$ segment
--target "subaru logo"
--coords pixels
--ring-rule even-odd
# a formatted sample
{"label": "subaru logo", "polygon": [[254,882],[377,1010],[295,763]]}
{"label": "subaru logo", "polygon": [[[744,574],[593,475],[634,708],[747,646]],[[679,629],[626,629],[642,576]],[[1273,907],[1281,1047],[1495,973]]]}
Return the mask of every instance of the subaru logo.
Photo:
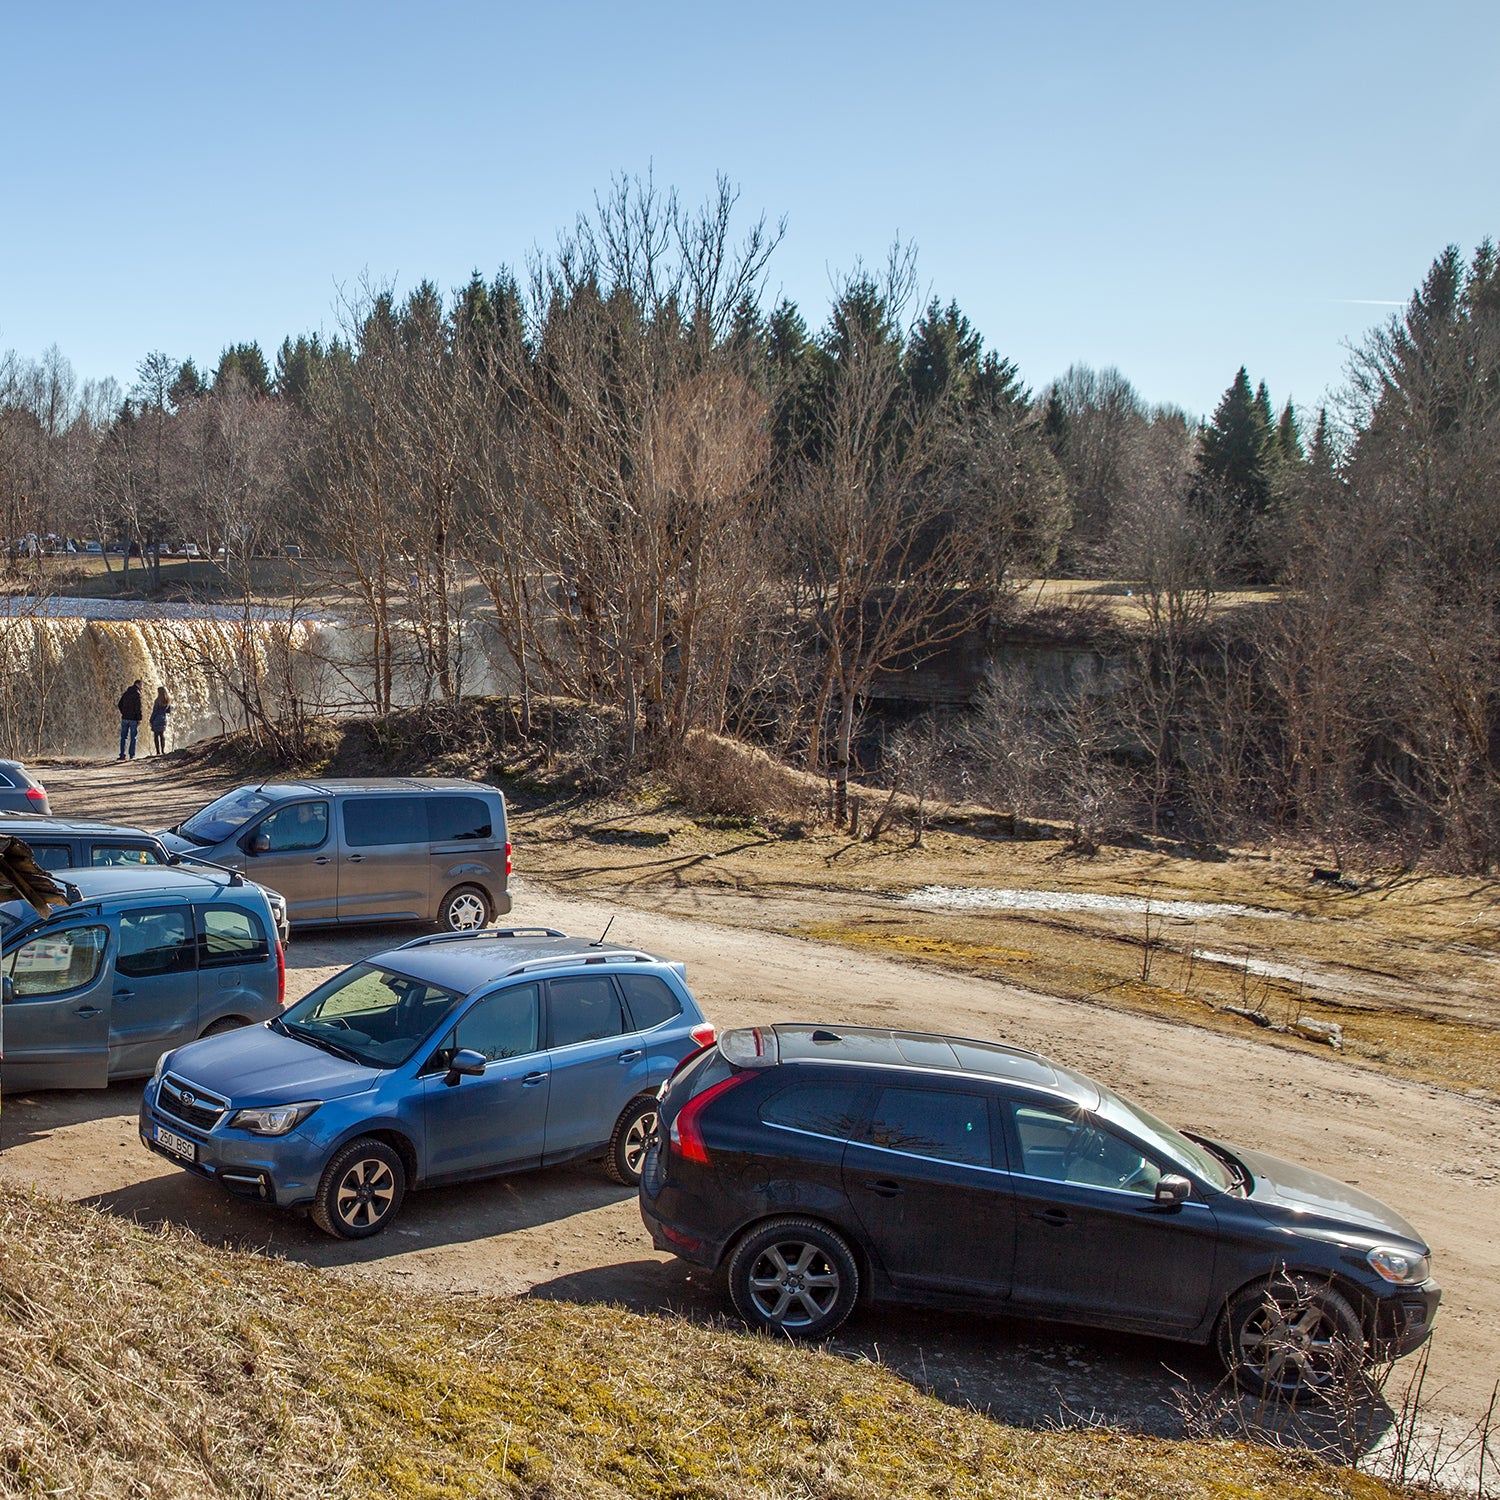
{"label": "subaru logo", "polygon": [[184,1090],[180,1092],[179,1096],[183,1104],[190,1106],[195,1103],[196,1097],[194,1093],[189,1090]]}

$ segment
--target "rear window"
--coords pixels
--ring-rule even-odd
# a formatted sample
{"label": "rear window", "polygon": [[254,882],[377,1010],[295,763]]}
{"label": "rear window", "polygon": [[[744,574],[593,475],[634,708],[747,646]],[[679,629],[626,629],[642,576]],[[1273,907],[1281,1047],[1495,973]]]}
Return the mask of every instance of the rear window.
{"label": "rear window", "polygon": [[620,1005],[611,981],[606,975],[551,980],[548,987],[549,1047],[556,1048],[621,1035],[624,1029]]}
{"label": "rear window", "polygon": [[239,906],[205,906],[199,909],[199,942],[200,962],[203,967],[228,966],[261,961],[269,957],[269,947],[264,927],[256,915]]}
{"label": "rear window", "polygon": [[430,838],[435,842],[490,839],[494,836],[491,809],[485,800],[479,797],[457,795],[453,796],[433,796],[425,798]]}
{"label": "rear window", "polygon": [[73,864],[71,847],[60,844],[30,844],[34,860],[42,869],[52,871],[70,868]]}
{"label": "rear window", "polygon": [[120,943],[116,963],[118,973],[130,977],[148,977],[191,971],[196,967],[196,947],[189,923],[189,913],[184,907],[165,910],[124,912],[120,919]]}
{"label": "rear window", "polygon": [[636,1030],[648,1030],[680,1015],[682,1006],[667,984],[658,977],[649,975],[619,975],[618,979],[625,996]]}
{"label": "rear window", "polygon": [[428,832],[426,814],[420,797],[393,795],[389,796],[358,796],[347,798],[343,803],[343,826],[345,843],[353,848],[428,842]]}
{"label": "rear window", "polygon": [[862,1089],[857,1085],[826,1082],[796,1083],[775,1093],[761,1104],[760,1117],[764,1123],[847,1140],[857,1129],[860,1121],[859,1106]]}

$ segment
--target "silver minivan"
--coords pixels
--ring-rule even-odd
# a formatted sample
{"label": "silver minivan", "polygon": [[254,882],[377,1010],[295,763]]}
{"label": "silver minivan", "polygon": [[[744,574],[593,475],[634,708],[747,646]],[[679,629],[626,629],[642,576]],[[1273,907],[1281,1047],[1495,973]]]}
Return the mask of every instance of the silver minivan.
{"label": "silver minivan", "polygon": [[371,778],[268,782],[238,787],[159,836],[170,851],[193,854],[243,872],[284,895],[291,924],[352,923],[395,920],[436,921],[452,932],[478,929],[512,909],[507,885],[512,866],[503,793],[491,786],[457,779]]}

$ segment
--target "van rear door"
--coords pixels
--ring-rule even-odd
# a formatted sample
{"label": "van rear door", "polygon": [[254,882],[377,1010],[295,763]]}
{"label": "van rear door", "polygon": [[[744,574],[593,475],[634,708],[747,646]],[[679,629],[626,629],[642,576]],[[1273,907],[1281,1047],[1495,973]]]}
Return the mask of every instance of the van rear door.
{"label": "van rear door", "polygon": [[430,904],[428,915],[437,917],[446,894],[461,884],[478,885],[490,893],[497,915],[509,911],[509,901],[503,894],[506,888],[505,827],[503,802],[496,794],[444,793],[425,796],[429,832]]}

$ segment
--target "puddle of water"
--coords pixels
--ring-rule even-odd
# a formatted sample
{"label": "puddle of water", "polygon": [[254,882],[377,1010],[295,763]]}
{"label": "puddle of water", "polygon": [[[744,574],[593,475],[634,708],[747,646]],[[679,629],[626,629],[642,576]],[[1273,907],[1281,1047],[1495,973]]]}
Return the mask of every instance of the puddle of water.
{"label": "puddle of water", "polygon": [[994,910],[1081,911],[1128,915],[1150,915],[1195,920],[1231,917],[1273,917],[1279,913],[1240,904],[1203,902],[1026,889],[956,887],[929,885],[900,898],[900,905],[938,910]]}
{"label": "puddle of water", "polygon": [[1305,966],[1299,968],[1260,960],[1243,955],[1234,955],[1204,950],[1193,950],[1193,959],[1224,965],[1261,977],[1296,982],[1300,982],[1309,975],[1309,969]]}

